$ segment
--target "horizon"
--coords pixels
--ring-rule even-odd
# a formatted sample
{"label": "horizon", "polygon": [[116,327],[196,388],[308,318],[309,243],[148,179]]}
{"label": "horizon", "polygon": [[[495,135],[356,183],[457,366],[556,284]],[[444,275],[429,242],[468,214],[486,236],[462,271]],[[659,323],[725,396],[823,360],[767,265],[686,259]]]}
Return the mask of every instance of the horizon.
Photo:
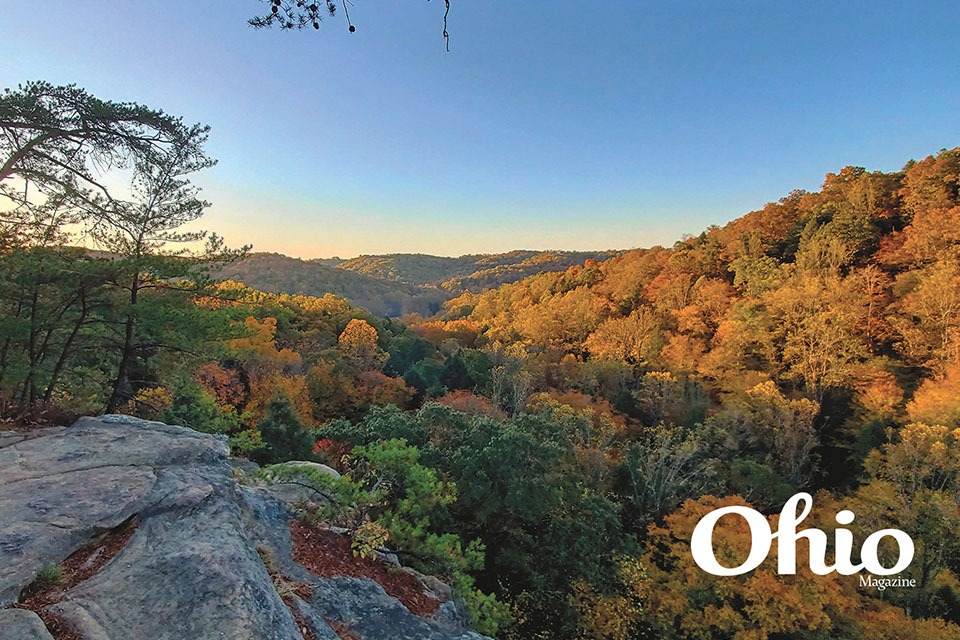
{"label": "horizon", "polygon": [[597,248],[581,250],[574,250],[551,248],[541,249],[525,247],[519,247],[505,251],[485,253],[476,252],[453,255],[448,255],[418,252],[404,252],[364,253],[346,257],[340,256],[326,256],[304,257],[296,256],[276,251],[257,250],[255,246],[248,252],[247,256],[267,254],[279,255],[300,260],[305,262],[338,260],[344,262],[363,258],[376,257],[418,256],[451,259],[459,259],[473,257],[480,257],[504,255],[516,252],[528,252],[540,254],[547,253],[608,253],[627,252],[637,250],[645,250],[659,245],[653,245],[648,247],[618,248]]}
{"label": "horizon", "polygon": [[585,14],[572,2],[553,5],[546,16],[526,5],[504,13],[455,2],[450,14],[451,52],[444,51],[441,5],[419,2],[402,7],[357,4],[350,13],[358,32],[349,34],[341,17],[327,19],[319,32],[252,31],[244,22],[259,8],[256,3],[166,3],[145,8],[80,0],[66,13],[51,5],[7,7],[7,24],[44,24],[44,29],[16,29],[0,40],[0,70],[6,87],[41,77],[57,84],[76,83],[103,99],[135,101],[212,126],[208,150],[220,163],[194,178],[213,205],[197,227],[217,230],[230,244],[302,258],[418,253],[447,257],[508,252],[520,246],[571,251],[669,246],[684,235],[721,225],[799,189],[816,190],[825,174],[849,165],[887,172],[960,143],[954,113],[960,98],[960,69],[947,62],[960,54],[952,29],[954,5],[899,6],[895,3],[772,7],[756,1],[727,6],[617,4]]}

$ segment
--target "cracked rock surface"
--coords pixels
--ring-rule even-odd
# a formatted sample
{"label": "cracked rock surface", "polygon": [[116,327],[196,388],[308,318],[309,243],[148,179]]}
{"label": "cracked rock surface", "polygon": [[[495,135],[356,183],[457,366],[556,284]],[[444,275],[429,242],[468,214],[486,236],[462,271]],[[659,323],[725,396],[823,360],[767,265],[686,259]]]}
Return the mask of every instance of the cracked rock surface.
{"label": "cracked rock surface", "polygon": [[69,428],[0,433],[0,640],[15,623],[34,634],[15,637],[49,638],[40,620],[31,612],[7,609],[46,564],[61,561],[95,537],[137,515],[141,523],[125,547],[90,578],[67,590],[49,610],[67,622],[80,636],[93,640],[148,638],[152,640],[229,639],[300,640],[303,636],[288,605],[280,598],[256,548],[269,547],[286,576],[312,586],[312,597],[302,600],[295,596],[289,603],[318,639],[339,637],[327,623],[347,626],[357,640],[463,640],[484,638],[466,628],[454,604],[447,601],[431,619],[414,615],[372,580],[355,578],[326,579],[314,576],[291,559],[290,509],[269,491],[238,485],[225,438],[120,415],[81,419]]}

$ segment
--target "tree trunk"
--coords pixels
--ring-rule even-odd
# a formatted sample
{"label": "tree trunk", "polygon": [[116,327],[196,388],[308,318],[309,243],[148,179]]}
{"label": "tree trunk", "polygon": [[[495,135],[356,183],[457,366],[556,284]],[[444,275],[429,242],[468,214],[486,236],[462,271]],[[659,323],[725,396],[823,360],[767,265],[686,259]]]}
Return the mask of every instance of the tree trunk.
{"label": "tree trunk", "polygon": [[130,371],[134,358],[135,309],[140,283],[139,272],[137,271],[133,278],[130,291],[130,307],[126,319],[124,340],[120,362],[110,398],[106,406],[106,413],[113,413],[117,411],[126,397]]}
{"label": "tree trunk", "polygon": [[[0,383],[2,383],[4,376],[6,372],[10,346],[12,341],[12,337],[7,337],[4,342],[3,348],[0,351]],[[24,296],[19,294],[17,302],[17,308],[14,318],[19,319],[22,313]]]}
{"label": "tree trunk", "polygon": [[48,403],[51,400],[53,391],[57,383],[64,366],[70,354],[73,343],[88,315],[88,309],[84,285],[81,283],[79,294],[81,306],[81,312],[70,334],[65,342],[51,375],[48,385],[44,393],[43,400]]}
{"label": "tree trunk", "polygon": [[28,347],[28,356],[29,368],[22,392],[21,397],[21,402],[33,404],[36,399],[36,386],[35,382],[37,362],[36,342],[38,330],[37,327],[37,309],[39,293],[39,286],[35,283],[32,290],[31,297],[30,325]]}

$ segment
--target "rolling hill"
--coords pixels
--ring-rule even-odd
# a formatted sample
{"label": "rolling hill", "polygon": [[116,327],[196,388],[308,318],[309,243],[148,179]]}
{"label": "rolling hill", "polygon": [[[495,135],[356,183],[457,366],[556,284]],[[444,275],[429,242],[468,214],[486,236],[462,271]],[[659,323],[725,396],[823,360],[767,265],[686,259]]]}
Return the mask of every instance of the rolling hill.
{"label": "rolling hill", "polygon": [[620,254],[616,251],[579,252],[518,250],[502,254],[488,255],[477,254],[453,258],[418,254],[398,254],[362,256],[348,260],[330,259],[303,260],[274,253],[255,253],[216,272],[215,277],[236,280],[261,291],[319,296],[330,293],[346,298],[355,306],[362,307],[375,314],[395,317],[410,313],[431,316],[438,312],[445,301],[466,292],[478,293],[520,280],[542,272],[561,271],[589,260],[603,260]]}

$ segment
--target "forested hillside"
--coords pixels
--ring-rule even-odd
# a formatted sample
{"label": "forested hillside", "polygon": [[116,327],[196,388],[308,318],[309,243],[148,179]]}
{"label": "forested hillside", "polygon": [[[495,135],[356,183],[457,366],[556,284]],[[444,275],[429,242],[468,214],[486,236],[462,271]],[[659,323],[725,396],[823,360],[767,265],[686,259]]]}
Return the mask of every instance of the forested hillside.
{"label": "forested hillside", "polygon": [[415,254],[396,254],[380,256],[363,256],[349,260],[327,259],[302,260],[273,253],[254,253],[213,272],[219,278],[236,280],[266,292],[312,295],[336,294],[375,314],[396,317],[412,313],[431,317],[440,310],[442,302],[465,291],[479,292],[541,272],[561,270],[584,262],[613,256],[617,252],[552,252],[515,251],[504,254],[463,256],[452,258]]}
{"label": "forested hillside", "polygon": [[472,291],[476,292],[518,280],[542,271],[556,271],[591,260],[602,260],[613,256],[617,252],[609,251],[579,252],[563,251],[539,251],[517,250],[502,254],[481,254],[461,256],[456,258],[414,254],[399,254],[363,256],[345,261],[337,265],[341,269],[358,272],[380,278],[421,285],[436,285],[453,292]]}
{"label": "forested hillside", "polygon": [[313,296],[322,296],[329,293],[348,299],[355,305],[367,309],[375,315],[397,317],[410,313],[433,315],[439,310],[442,303],[450,297],[446,292],[433,287],[423,287],[390,279],[386,279],[331,266],[324,261],[302,260],[272,253],[256,253],[235,262],[218,268],[214,273],[217,278],[237,280],[261,291]]}

